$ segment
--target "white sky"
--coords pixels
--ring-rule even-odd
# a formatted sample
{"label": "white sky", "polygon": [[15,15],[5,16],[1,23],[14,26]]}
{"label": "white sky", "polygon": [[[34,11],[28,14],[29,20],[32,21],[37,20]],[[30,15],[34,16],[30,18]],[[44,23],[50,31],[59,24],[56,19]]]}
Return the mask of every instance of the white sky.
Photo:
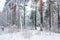
{"label": "white sky", "polygon": [[4,5],[6,1],[7,0],[0,0],[0,12],[4,11],[3,10]]}

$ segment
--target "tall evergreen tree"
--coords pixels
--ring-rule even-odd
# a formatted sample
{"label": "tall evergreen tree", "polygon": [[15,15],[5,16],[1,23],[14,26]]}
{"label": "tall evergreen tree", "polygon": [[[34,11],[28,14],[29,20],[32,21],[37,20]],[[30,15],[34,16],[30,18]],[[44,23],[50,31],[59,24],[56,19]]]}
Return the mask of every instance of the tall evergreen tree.
{"label": "tall evergreen tree", "polygon": [[26,4],[26,0],[24,0],[24,29],[25,27],[25,20],[26,8],[25,9]]}
{"label": "tall evergreen tree", "polygon": [[[41,25],[43,25],[43,19],[42,8],[42,0],[40,0],[40,13],[41,21]],[[43,26],[39,27],[42,28],[40,30],[42,31],[43,30],[42,27]]]}
{"label": "tall evergreen tree", "polygon": [[48,0],[48,10],[49,22],[49,31],[51,28],[51,8],[50,10],[51,6],[51,2],[50,1],[52,0]]}

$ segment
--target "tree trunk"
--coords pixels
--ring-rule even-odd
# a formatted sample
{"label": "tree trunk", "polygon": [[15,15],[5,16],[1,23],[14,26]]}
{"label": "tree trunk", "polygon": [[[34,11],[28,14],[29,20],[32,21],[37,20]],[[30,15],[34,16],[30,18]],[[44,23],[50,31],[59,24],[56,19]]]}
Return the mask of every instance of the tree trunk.
{"label": "tree trunk", "polygon": [[37,29],[36,24],[36,14],[37,6],[35,4],[35,29]]}
{"label": "tree trunk", "polygon": [[13,24],[16,24],[16,3],[13,8],[12,19]]}
{"label": "tree trunk", "polygon": [[49,2],[48,6],[49,4],[48,10],[49,22],[49,29],[51,32],[50,28],[51,30],[51,10],[50,6],[51,8],[50,0],[49,0],[48,4]]}
{"label": "tree trunk", "polygon": [[58,19],[58,31],[60,27],[60,21],[59,10],[59,5],[57,1],[57,7]]}
{"label": "tree trunk", "polygon": [[[42,8],[42,0],[40,0],[40,10],[41,22],[42,26],[43,24],[43,19]],[[41,29],[42,32],[42,27],[40,27]]]}
{"label": "tree trunk", "polygon": [[24,29],[25,27],[25,10],[26,12],[25,8],[25,4],[26,0],[24,2]]}

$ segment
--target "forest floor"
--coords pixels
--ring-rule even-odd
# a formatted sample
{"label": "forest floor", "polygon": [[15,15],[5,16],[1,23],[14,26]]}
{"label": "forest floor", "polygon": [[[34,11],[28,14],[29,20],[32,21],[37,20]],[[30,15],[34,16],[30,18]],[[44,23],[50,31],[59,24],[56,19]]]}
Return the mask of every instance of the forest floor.
{"label": "forest floor", "polygon": [[43,32],[36,30],[25,30],[21,31],[12,33],[4,33],[0,34],[0,40],[60,40],[60,34],[59,33],[47,32],[41,31]]}

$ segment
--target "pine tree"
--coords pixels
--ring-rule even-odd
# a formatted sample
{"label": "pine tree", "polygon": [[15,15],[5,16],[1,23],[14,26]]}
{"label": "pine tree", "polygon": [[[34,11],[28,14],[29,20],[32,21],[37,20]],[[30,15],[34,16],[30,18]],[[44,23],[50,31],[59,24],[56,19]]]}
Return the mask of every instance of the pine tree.
{"label": "pine tree", "polygon": [[24,0],[24,29],[25,27],[25,15],[26,13],[25,14],[26,8],[25,9],[26,4],[26,0]]}
{"label": "pine tree", "polygon": [[16,3],[13,8],[12,18],[14,18],[12,20],[13,24],[16,24]]}
{"label": "pine tree", "polygon": [[[40,0],[40,11],[41,21],[41,25],[43,25],[43,19],[42,8],[42,0]],[[42,31],[43,30],[42,27],[43,26],[39,27],[42,28],[40,30]]]}
{"label": "pine tree", "polygon": [[58,31],[60,27],[60,26],[59,23],[60,25],[60,21],[59,10],[59,5],[57,0],[57,7],[58,19]]}
{"label": "pine tree", "polygon": [[37,7],[37,0],[35,0],[35,14],[34,12],[35,16],[35,29],[37,29],[36,24],[37,20],[36,22],[36,15],[37,11],[36,13]]}
{"label": "pine tree", "polygon": [[30,18],[32,22],[33,26],[35,22],[33,21],[35,20],[34,17],[34,10],[32,10],[31,13],[31,17]]}
{"label": "pine tree", "polygon": [[51,6],[51,5],[50,1],[52,0],[48,0],[48,10],[49,22],[49,31],[51,28],[51,8],[50,10]]}

